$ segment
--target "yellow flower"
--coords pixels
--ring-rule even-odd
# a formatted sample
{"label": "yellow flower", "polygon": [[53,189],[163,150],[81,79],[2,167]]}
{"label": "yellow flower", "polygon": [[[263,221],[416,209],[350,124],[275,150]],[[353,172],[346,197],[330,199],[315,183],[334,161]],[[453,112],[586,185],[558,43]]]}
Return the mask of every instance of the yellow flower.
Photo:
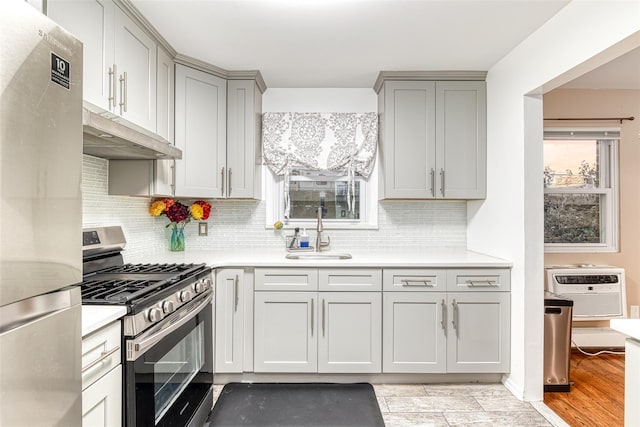
{"label": "yellow flower", "polygon": [[166,207],[166,204],[161,200],[159,200],[152,203],[149,208],[149,213],[153,216],[159,216],[165,211]]}
{"label": "yellow flower", "polygon": [[194,203],[189,208],[191,215],[195,220],[199,220],[203,218],[203,216],[204,212],[203,207],[198,204]]}

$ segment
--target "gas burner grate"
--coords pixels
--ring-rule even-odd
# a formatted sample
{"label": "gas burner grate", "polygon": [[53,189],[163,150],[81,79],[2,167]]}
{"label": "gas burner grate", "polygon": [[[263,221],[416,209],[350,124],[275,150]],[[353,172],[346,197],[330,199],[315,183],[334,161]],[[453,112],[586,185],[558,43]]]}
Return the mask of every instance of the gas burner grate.
{"label": "gas burner grate", "polygon": [[100,273],[183,273],[201,269],[204,266],[201,264],[124,264],[126,265],[111,267],[100,271]]}
{"label": "gas burner grate", "polygon": [[83,303],[92,302],[107,304],[124,304],[137,299],[149,293],[154,291],[159,283],[163,282],[163,280],[149,280],[113,279],[109,280],[103,279],[96,279],[92,280],[86,280],[82,282],[81,289]]}

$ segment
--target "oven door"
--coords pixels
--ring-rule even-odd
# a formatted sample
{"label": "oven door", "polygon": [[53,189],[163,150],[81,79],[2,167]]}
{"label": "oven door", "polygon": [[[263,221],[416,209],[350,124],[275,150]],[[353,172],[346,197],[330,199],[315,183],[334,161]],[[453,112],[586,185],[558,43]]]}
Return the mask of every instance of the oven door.
{"label": "oven door", "polygon": [[127,359],[125,370],[126,384],[125,394],[126,420],[127,426],[202,426],[213,404],[212,387],[213,383],[212,306],[212,294],[208,293],[195,299],[151,329],[134,338],[126,339]]}

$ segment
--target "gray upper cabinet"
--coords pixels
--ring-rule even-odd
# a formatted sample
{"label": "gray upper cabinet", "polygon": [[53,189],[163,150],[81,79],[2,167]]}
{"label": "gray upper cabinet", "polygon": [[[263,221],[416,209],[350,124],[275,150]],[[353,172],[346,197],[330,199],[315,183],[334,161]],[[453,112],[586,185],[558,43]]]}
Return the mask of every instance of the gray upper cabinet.
{"label": "gray upper cabinet", "polygon": [[480,199],[486,197],[486,82],[470,81],[456,82],[452,81],[436,82],[436,156],[437,160],[436,179],[438,185],[436,191],[436,197],[459,199]]}
{"label": "gray upper cabinet", "polygon": [[484,81],[415,81],[383,80],[379,94],[381,171],[380,176],[380,198],[397,199],[473,199],[484,198],[486,193],[486,86]]}
{"label": "gray upper cabinet", "polygon": [[175,145],[183,151],[183,158],[176,161],[176,178],[175,197],[207,198],[224,197],[225,191],[226,143],[226,80],[192,68],[177,64],[176,69],[175,130]]}
{"label": "gray upper cabinet", "polygon": [[262,93],[254,80],[229,80],[227,84],[227,118],[226,183],[223,196],[227,198],[252,198],[259,199],[261,195],[261,174],[258,166],[261,162],[261,132]]}
{"label": "gray upper cabinet", "polygon": [[434,198],[434,175],[436,166],[435,125],[435,82],[419,82],[387,81],[383,90],[381,137],[381,193],[386,198]]}
{"label": "gray upper cabinet", "polygon": [[83,98],[101,111],[108,112],[121,117],[152,132],[156,132],[156,43],[145,31],[111,0],[52,0],[47,3],[48,14],[53,20],[70,31],[84,43],[83,71]]}

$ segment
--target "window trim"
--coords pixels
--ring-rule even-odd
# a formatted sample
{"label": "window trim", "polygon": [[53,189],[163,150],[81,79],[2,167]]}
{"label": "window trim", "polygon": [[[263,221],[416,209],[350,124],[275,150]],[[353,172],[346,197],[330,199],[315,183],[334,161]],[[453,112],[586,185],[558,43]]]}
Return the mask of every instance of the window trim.
{"label": "window trim", "polygon": [[[364,196],[364,203],[361,202],[360,221],[323,219],[323,227],[326,229],[350,229],[365,230],[378,229],[378,174],[377,165],[377,161],[371,174],[368,179],[357,177],[361,184],[361,196]],[[273,228],[273,224],[277,221],[282,221],[284,223],[284,229],[302,228],[313,229],[316,225],[316,219],[302,220],[290,220],[285,222],[283,218],[284,214],[284,177],[275,175],[268,168],[264,167],[263,178],[266,202],[265,229]]]}
{"label": "window trim", "polygon": [[[608,142],[600,146],[600,159],[607,159],[600,162],[600,182],[609,184],[609,187],[594,188],[572,189],[544,188],[543,195],[550,194],[600,194],[605,195],[604,220],[601,225],[605,234],[603,243],[544,243],[544,253],[606,253],[619,252],[619,159],[618,152],[620,140],[620,128],[544,128],[544,140],[594,139]],[[608,132],[616,135],[609,137]]]}

